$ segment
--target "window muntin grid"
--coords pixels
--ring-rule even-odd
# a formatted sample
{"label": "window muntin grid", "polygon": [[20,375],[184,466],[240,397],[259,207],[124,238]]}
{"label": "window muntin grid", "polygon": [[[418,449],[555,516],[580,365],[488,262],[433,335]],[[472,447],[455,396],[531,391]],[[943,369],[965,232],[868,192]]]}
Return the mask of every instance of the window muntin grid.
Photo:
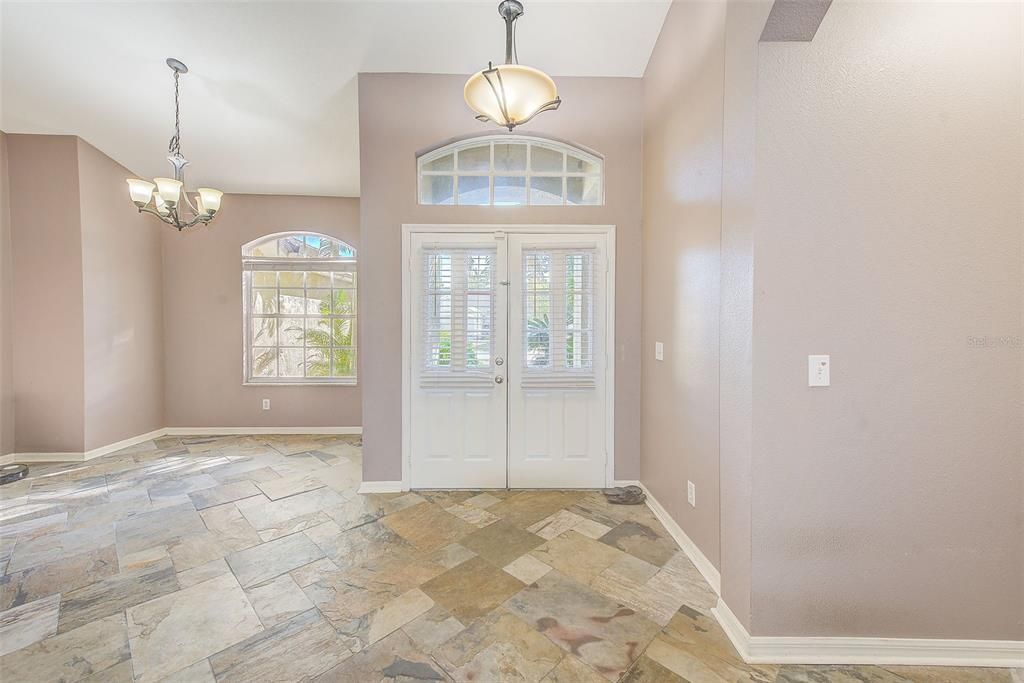
{"label": "window muntin grid", "polygon": [[330,383],[355,384],[357,377],[357,280],[355,250],[339,240],[314,233],[281,233],[246,245],[243,249],[243,268],[245,379],[247,383]]}
{"label": "window muntin grid", "polygon": [[603,160],[594,155],[564,143],[522,136],[489,136],[451,144],[422,156],[418,162],[418,203],[428,205],[521,206],[551,206],[604,205]]}

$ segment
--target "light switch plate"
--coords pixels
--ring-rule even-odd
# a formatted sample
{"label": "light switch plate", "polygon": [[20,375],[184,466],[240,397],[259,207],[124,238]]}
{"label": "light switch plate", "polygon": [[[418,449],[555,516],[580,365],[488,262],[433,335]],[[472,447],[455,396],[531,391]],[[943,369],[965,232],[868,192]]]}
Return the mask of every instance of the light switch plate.
{"label": "light switch plate", "polygon": [[262,410],[270,410],[271,408],[271,402],[269,398],[264,398],[266,399],[262,399]]}
{"label": "light switch plate", "polygon": [[693,482],[688,480],[687,485],[687,499],[689,504],[693,507],[695,507],[695,486]]}
{"label": "light switch plate", "polygon": [[830,386],[830,355],[808,355],[808,386],[813,387],[825,387]]}
{"label": "light switch plate", "polygon": [[662,342],[655,342],[655,359],[659,361],[664,361],[664,346]]}

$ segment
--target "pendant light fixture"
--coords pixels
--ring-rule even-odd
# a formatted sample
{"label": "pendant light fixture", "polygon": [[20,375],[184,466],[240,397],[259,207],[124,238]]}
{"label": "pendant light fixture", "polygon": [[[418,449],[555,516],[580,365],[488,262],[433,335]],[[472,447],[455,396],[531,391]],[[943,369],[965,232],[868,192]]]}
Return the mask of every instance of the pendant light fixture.
{"label": "pendant light fixture", "polygon": [[167,159],[174,169],[174,178],[155,178],[153,182],[133,178],[127,179],[131,199],[139,211],[151,214],[180,230],[197,225],[209,223],[220,209],[223,192],[210,188],[198,188],[194,203],[189,199],[188,192],[184,188],[184,167],[190,163],[181,153],[180,136],[179,75],[189,72],[187,66],[177,59],[169,58],[165,61],[174,73],[175,129],[173,136],[170,140]]}
{"label": "pendant light fixture", "polygon": [[489,63],[488,68],[471,76],[465,85],[464,95],[467,105],[478,114],[476,118],[481,121],[492,122],[511,131],[517,126],[529,121],[541,112],[557,109],[561,103],[554,81],[545,73],[537,69],[519,64],[515,43],[515,22],[524,12],[523,4],[518,0],[502,0],[498,6],[498,11],[506,26],[506,43],[505,64],[497,67]]}

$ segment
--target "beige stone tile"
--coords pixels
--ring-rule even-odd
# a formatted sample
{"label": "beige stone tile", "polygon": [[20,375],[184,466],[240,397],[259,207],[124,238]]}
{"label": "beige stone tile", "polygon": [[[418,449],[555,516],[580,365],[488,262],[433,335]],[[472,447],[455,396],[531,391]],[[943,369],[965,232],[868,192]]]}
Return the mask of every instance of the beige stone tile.
{"label": "beige stone tile", "polygon": [[74,630],[45,639],[0,658],[0,671],[6,681],[79,681],[91,676],[96,676],[96,680],[106,681],[108,677],[99,675],[129,660],[129,652],[124,613],[119,613],[94,621]]}
{"label": "beige stone tile", "polygon": [[626,552],[657,566],[663,565],[678,552],[678,547],[658,523],[657,528],[634,521],[626,521],[611,530],[601,538],[601,542]]}
{"label": "beige stone tile", "polygon": [[595,539],[599,539],[610,531],[611,527],[605,525],[590,519],[582,518],[582,520],[573,527],[573,530],[589,538]]}
{"label": "beige stone tile", "polygon": [[527,531],[535,534],[546,540],[549,540],[567,531],[584,522],[585,518],[575,513],[563,509],[528,527]]}
{"label": "beige stone tile", "polygon": [[[691,681],[680,676],[643,654],[620,679],[620,683],[691,683]],[[720,679],[708,679],[717,683]]]}
{"label": "beige stone tile", "polygon": [[412,640],[416,646],[426,652],[432,652],[445,642],[459,633],[464,629],[464,625],[441,606],[436,605],[418,617],[405,624],[402,629]]}
{"label": "beige stone tile", "polygon": [[418,588],[414,588],[388,602],[372,615],[369,628],[368,643],[373,644],[426,612],[434,606],[434,601]]}
{"label": "beige stone tile", "polygon": [[449,569],[477,555],[461,544],[455,543],[443,547],[434,552],[431,556],[431,561]]}
{"label": "beige stone tile", "polygon": [[498,516],[513,525],[524,529],[529,526],[547,517],[561,509],[569,507],[584,497],[585,493],[576,491],[537,490],[539,491],[526,491],[513,495],[497,504],[488,507],[489,512]]}
{"label": "beige stone tile", "polygon": [[298,494],[322,488],[326,485],[312,474],[303,475],[273,479],[256,483],[265,496],[271,500],[276,500]]}
{"label": "beige stone tile", "polygon": [[459,543],[490,562],[496,567],[504,567],[514,560],[543,544],[544,540],[503,520],[478,530],[462,539]]}
{"label": "beige stone tile", "polygon": [[337,633],[314,608],[305,612],[254,635],[210,657],[210,663],[218,683],[250,683],[258,681],[305,681],[337,665],[350,657],[351,653],[342,643]]}
{"label": "beige stone tile", "polygon": [[477,529],[474,526],[448,513],[436,505],[425,503],[421,503],[404,509],[384,517],[381,521],[393,531],[420,549],[430,551],[458,541]]}
{"label": "beige stone tile", "polygon": [[593,669],[572,655],[567,654],[562,659],[542,681],[542,683],[603,683],[606,679]]}
{"label": "beige stone tile", "polygon": [[324,557],[323,551],[307,537],[303,534],[293,534],[288,536],[240,551],[227,556],[226,561],[242,586],[251,587]]}
{"label": "beige stone tile", "polygon": [[246,590],[246,595],[264,626],[268,628],[288,620],[315,607],[290,575],[284,574],[269,581]]}
{"label": "beige stone tile", "polygon": [[33,567],[0,577],[0,611],[54,594],[73,590],[116,574],[119,569],[115,547],[111,545],[99,549]]}
{"label": "beige stone tile", "polygon": [[177,573],[177,580],[180,588],[186,588],[223,575],[230,573],[230,569],[223,557],[185,571]]}
{"label": "beige stone tile", "polygon": [[228,553],[235,552],[257,545],[262,542],[258,533],[245,518],[234,503],[228,503],[224,505],[208,508],[201,511],[200,515],[207,529],[215,535],[222,548]]}
{"label": "beige stone tile", "polygon": [[485,509],[495,504],[499,503],[502,499],[490,493],[484,492],[467,499],[464,504],[480,508]]}
{"label": "beige stone tile", "polygon": [[54,594],[0,612],[0,657],[30,645],[53,635],[57,632],[60,603],[60,594]]}
{"label": "beige stone tile", "polygon": [[127,608],[176,591],[179,587],[173,567],[167,558],[126,570],[107,578],[61,595],[60,621],[59,628],[60,632],[72,630],[90,622],[121,611]]}
{"label": "beige stone tile", "polygon": [[407,635],[402,630],[398,630],[382,640],[353,656],[314,679],[314,683],[345,683],[389,681],[437,681],[446,680],[443,672],[429,655],[418,650]]}
{"label": "beige stone tile", "polygon": [[495,522],[499,521],[500,518],[487,512],[486,510],[463,503],[459,503],[443,508],[448,512],[473,525],[479,528],[485,527]]}
{"label": "beige stone tile", "polygon": [[546,542],[531,553],[534,557],[581,583],[588,584],[612,564],[620,560],[623,554],[620,550],[586,537],[573,531],[569,531]]}
{"label": "beige stone tile", "polygon": [[248,480],[242,480],[191,492],[188,495],[194,506],[198,511],[260,494],[260,489],[252,482]]}
{"label": "beige stone tile", "polygon": [[528,585],[533,583],[539,579],[552,569],[550,566],[542,562],[531,555],[523,555],[504,567],[504,571]]}
{"label": "beige stone tile", "polygon": [[485,615],[524,587],[521,581],[498,569],[480,557],[476,557],[465,562],[421,585],[422,590],[436,602],[441,605],[460,621],[466,623],[475,618]]}
{"label": "beige stone tile", "polygon": [[161,683],[215,683],[215,679],[208,660],[202,659],[185,668],[180,670],[161,680]]}
{"label": "beige stone tile", "polygon": [[632,555],[623,554],[623,556],[608,567],[603,573],[612,572],[637,583],[644,583],[650,579],[662,569],[657,566],[651,564]]}
{"label": "beige stone tile", "polygon": [[177,572],[183,572],[223,557],[232,551],[223,546],[218,535],[211,532],[203,532],[181,537],[173,540],[166,545],[167,551],[171,558]]}
{"label": "beige stone tile", "polygon": [[449,640],[437,650],[437,659],[457,681],[539,681],[554,669],[563,656],[560,649],[536,630],[505,610],[499,608],[482,618],[475,620],[468,628]]}
{"label": "beige stone tile", "polygon": [[261,631],[263,626],[238,583],[232,575],[225,575],[127,609],[127,622],[132,658],[137,681],[156,681],[198,660],[219,652]]}
{"label": "beige stone tile", "polygon": [[85,528],[47,534],[17,541],[7,568],[8,574],[34,566],[51,563],[75,555],[91,551],[114,543],[114,531],[111,525],[99,525]]}

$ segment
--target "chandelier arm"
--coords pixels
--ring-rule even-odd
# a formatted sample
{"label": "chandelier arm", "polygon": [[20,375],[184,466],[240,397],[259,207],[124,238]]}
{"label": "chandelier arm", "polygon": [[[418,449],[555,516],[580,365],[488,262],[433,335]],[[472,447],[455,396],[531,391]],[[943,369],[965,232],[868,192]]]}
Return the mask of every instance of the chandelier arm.
{"label": "chandelier arm", "polygon": [[544,112],[558,109],[561,103],[561,99],[557,96],[556,99],[544,104],[528,117],[517,123],[517,125],[527,123],[539,114]]}

